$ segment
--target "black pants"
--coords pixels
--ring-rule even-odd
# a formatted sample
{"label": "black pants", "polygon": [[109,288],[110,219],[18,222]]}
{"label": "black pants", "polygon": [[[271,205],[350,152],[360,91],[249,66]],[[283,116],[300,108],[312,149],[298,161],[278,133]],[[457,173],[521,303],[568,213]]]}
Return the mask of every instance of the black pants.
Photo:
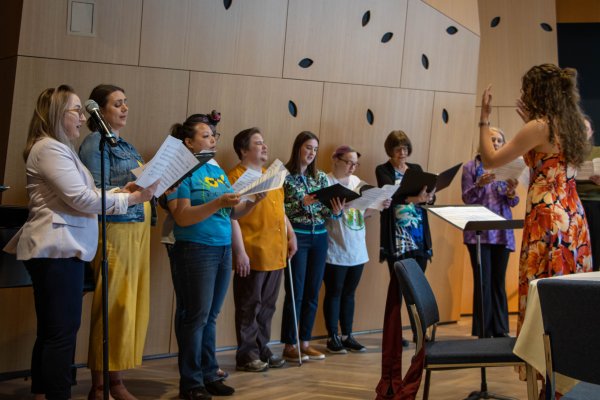
{"label": "black pants", "polygon": [[37,335],[32,354],[31,374],[32,378],[32,393],[45,393],[47,400],[62,400],[71,398],[71,387],[73,383],[72,368],[76,344],[76,337],[81,320],[84,267],[83,261],[74,258],[64,259],[39,258],[25,261],[25,265],[31,276],[34,292],[34,297],[37,320]]}
{"label": "black pants", "polygon": [[[396,261],[408,258],[413,258],[421,268],[424,273],[427,266],[428,258],[421,256],[416,256],[412,256],[395,259],[387,258],[388,267],[390,274],[390,279],[397,279],[394,270],[393,266]],[[417,335],[416,330],[414,319],[410,311],[408,311],[411,329],[413,334],[412,340],[416,342]],[[398,291],[400,298],[400,306],[403,300],[400,286],[398,286]]]}
{"label": "black pants", "polygon": [[[482,278],[483,305],[485,337],[500,336],[509,332],[508,317],[508,310],[505,283],[506,270],[510,252],[504,245],[481,244]],[[479,301],[479,291],[474,283],[472,333],[473,336],[480,336],[480,321],[478,309]],[[477,268],[477,246],[474,244],[467,244],[474,273],[474,277],[476,277],[475,268]]]}
{"label": "black pants", "polygon": [[326,264],[324,276],[325,292],[323,307],[325,322],[329,337],[338,334],[338,322],[339,320],[342,335],[348,335],[352,333],[353,319],[355,303],[355,292],[358,285],[364,268],[364,264],[353,266],[339,266],[331,264]]}
{"label": "black pants", "polygon": [[600,231],[597,226],[600,224],[600,201],[589,201],[583,200],[582,204],[584,208],[588,225],[591,241],[592,259],[593,271],[600,271]]}

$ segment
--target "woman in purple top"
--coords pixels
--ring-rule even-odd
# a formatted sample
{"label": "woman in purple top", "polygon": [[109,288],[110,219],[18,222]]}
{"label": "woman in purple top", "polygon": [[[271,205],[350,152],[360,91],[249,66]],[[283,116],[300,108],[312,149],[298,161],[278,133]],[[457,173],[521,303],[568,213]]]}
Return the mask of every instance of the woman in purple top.
{"label": "woman in purple top", "polygon": [[[509,329],[508,320],[508,310],[505,286],[505,277],[510,252],[516,250],[513,230],[490,230],[481,232],[482,292],[483,296],[484,330],[486,337],[508,336]],[[515,195],[516,180],[496,181],[494,174],[484,170],[479,155],[463,166],[462,181],[462,198],[465,204],[480,204],[507,219],[512,219],[511,207],[515,207],[520,199]],[[474,271],[477,266],[477,259],[476,236],[474,231],[464,231],[464,241],[469,251],[472,267]],[[505,144],[505,138],[503,132],[498,128],[491,128],[492,140],[495,151]],[[479,322],[478,313],[474,312],[472,323],[472,335],[479,336]],[[479,301],[479,292],[474,289],[473,304],[474,310]]]}

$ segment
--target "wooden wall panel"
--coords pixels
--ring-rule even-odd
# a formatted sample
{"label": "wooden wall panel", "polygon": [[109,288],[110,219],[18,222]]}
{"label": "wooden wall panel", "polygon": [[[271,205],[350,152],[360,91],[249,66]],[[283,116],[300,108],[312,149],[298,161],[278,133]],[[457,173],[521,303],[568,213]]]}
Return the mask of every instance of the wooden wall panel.
{"label": "wooden wall panel", "polygon": [[[0,82],[0,93],[4,93],[0,100],[0,159],[6,160],[9,149],[8,144],[9,140],[10,124],[13,105],[13,96],[14,86],[17,64],[17,56],[0,60],[0,73],[3,78]],[[8,185],[3,181],[6,165],[5,163],[0,163],[0,184]],[[3,191],[0,195],[0,201],[3,197]]]}
{"label": "wooden wall panel", "polygon": [[[418,0],[409,0],[404,53],[402,67],[401,87],[406,88],[467,93],[475,93],[476,84],[479,37],[475,34],[439,12],[430,6]],[[456,34],[450,34],[446,31],[451,25],[457,29]],[[428,68],[424,67],[423,60],[424,54],[428,60]]]}
{"label": "wooden wall panel", "polygon": [[[227,170],[237,164],[238,160],[233,148],[233,137],[241,130],[255,126],[260,128],[269,148],[270,159],[278,158],[285,163],[289,158],[293,140],[300,131],[307,130],[319,135],[319,122],[321,115],[321,101],[323,89],[323,83],[292,80],[192,72],[189,89],[188,115],[194,113],[207,113],[214,109],[222,112],[222,119],[217,128],[222,134],[219,144],[219,151],[215,159]],[[289,101],[293,101],[297,109],[297,117],[293,117],[288,110]]]}
{"label": "wooden wall panel", "polygon": [[[439,173],[460,162],[465,162],[471,158],[470,146],[464,144],[469,143],[472,130],[472,123],[476,96],[470,95],[436,92],[434,102],[428,163],[427,170],[432,172]],[[456,320],[460,318],[462,295],[462,286],[465,256],[462,232],[448,223],[430,214],[430,222],[433,246],[433,255],[432,262],[427,271],[427,276],[438,298],[438,306],[440,310],[441,321]],[[436,204],[462,204],[461,185],[461,171],[459,171],[450,186],[442,191],[437,195]],[[443,109],[448,112],[448,123],[444,122],[442,118]]]}
{"label": "wooden wall panel", "polygon": [[[516,100],[520,95],[521,78],[524,73],[533,66],[542,63],[557,63],[556,17],[554,3],[546,0],[532,0],[523,2],[518,0],[494,1],[479,0],[479,6],[481,25],[481,44],[477,93],[482,93],[485,87],[491,83],[493,87],[494,106],[514,106]],[[540,23],[548,23],[553,30],[549,32],[542,29]],[[491,28],[491,22],[495,17],[500,17],[500,21],[495,28]]]}
{"label": "wooden wall panel", "polygon": [[479,35],[480,31],[477,0],[455,0],[451,1],[443,0],[422,0],[448,17],[459,23],[474,33]]}
{"label": "wooden wall panel", "polygon": [[[371,0],[367,1],[351,0],[290,0],[289,5],[285,55],[284,77],[334,82],[339,82],[398,87],[400,82],[407,0]],[[308,68],[299,67],[299,62],[305,58],[310,58],[314,63]],[[388,32],[394,33],[391,40],[383,44],[381,38]],[[370,12],[369,24],[362,26],[363,14]]]}
{"label": "wooden wall panel", "polygon": [[[217,128],[222,134],[218,147],[217,160],[225,171],[234,167],[239,161],[233,149],[233,137],[241,130],[255,126],[260,128],[269,148],[269,158],[273,160],[278,158],[285,163],[289,158],[294,138],[300,131],[307,130],[319,135],[319,123],[321,116],[321,101],[323,90],[323,83],[293,80],[191,72],[189,92],[188,114],[209,112],[214,108],[222,113],[222,119]],[[230,287],[218,321],[218,346],[231,346],[236,344],[234,318],[233,292]],[[283,293],[282,288],[276,313],[272,323],[272,340],[278,340],[280,333],[280,327]],[[292,117],[288,110],[288,104],[291,99],[295,103],[298,111],[297,117]]]}
{"label": "wooden wall panel", "polygon": [[229,10],[225,9],[222,1],[210,1],[179,0],[167,2],[163,0],[144,0],[144,6],[140,52],[140,65],[149,66],[251,75],[281,77],[285,36],[287,2],[278,0],[255,0],[233,1]]}
{"label": "wooden wall panel", "polygon": [[557,23],[596,23],[600,22],[600,3],[596,0],[556,0],[556,17]]}
{"label": "wooden wall panel", "polygon": [[[331,155],[336,147],[342,144],[348,144],[356,148],[362,155],[356,174],[369,183],[376,185],[375,166],[389,160],[382,145],[390,131],[399,129],[405,131],[410,138],[413,145],[413,153],[410,160],[426,167],[431,127],[431,116],[433,105],[433,92],[336,84],[325,84],[319,162],[319,168],[325,171],[331,171]],[[367,243],[370,260],[365,269],[357,291],[354,330],[367,330],[382,326],[389,275],[387,264],[379,264],[379,215],[367,219]],[[371,126],[366,119],[367,109],[372,109],[374,116],[374,122]],[[316,327],[321,328],[323,323],[319,313]],[[405,325],[409,324],[407,314],[404,314]]]}
{"label": "wooden wall panel", "polygon": [[19,55],[55,58],[70,60],[89,61],[120,64],[137,65],[139,57],[139,48],[142,4],[142,0],[106,0],[96,1],[95,6],[98,12],[96,37],[76,36],[67,34],[67,19],[68,13],[67,0],[24,0],[23,13],[19,46]]}

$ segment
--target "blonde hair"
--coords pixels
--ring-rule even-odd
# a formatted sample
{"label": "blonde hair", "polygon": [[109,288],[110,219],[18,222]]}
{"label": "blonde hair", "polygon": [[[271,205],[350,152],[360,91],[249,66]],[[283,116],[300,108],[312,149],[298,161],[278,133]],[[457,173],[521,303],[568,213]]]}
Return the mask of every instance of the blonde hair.
{"label": "blonde hair", "polygon": [[26,162],[32,148],[37,141],[45,137],[50,137],[70,147],[74,147],[64,132],[63,121],[63,116],[68,106],[69,98],[72,94],[75,94],[73,89],[67,85],[61,85],[56,88],[49,88],[44,90],[38,97],[34,111],[30,122],[26,144],[23,154],[23,157]]}

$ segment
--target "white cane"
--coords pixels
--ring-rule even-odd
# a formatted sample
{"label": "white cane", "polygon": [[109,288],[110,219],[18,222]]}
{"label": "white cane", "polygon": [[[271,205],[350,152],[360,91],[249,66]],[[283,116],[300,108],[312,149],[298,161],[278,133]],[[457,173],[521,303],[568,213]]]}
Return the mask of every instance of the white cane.
{"label": "white cane", "polygon": [[302,358],[300,341],[298,327],[298,322],[295,301],[295,296],[294,291],[293,278],[290,258],[287,259],[290,287],[290,292],[292,300],[292,304],[294,321],[294,326],[296,335],[296,339],[298,348],[298,363],[300,367],[302,364]]}

